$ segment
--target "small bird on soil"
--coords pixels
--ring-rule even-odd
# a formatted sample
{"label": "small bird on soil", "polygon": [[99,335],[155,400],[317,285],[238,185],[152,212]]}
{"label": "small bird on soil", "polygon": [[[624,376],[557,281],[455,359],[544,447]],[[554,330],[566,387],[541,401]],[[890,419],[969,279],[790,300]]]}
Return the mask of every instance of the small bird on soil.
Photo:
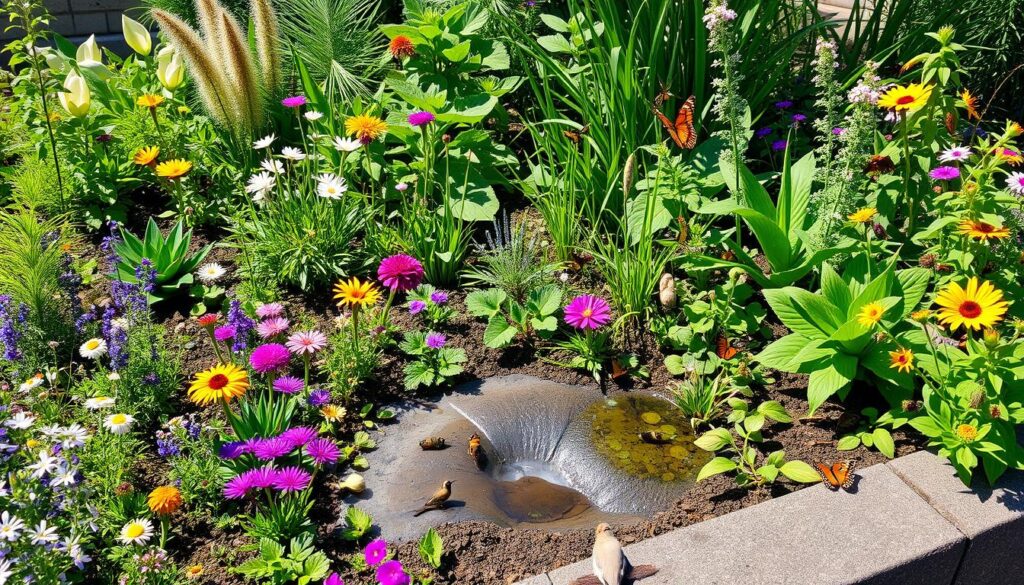
{"label": "small bird on soil", "polygon": [[469,440],[468,453],[476,464],[478,468],[483,469],[486,464],[486,454],[481,445],[481,440],[478,434],[475,433],[471,435]]}
{"label": "small bird on soil", "polygon": [[449,498],[451,494],[452,481],[446,479],[441,486],[424,505],[421,509],[414,514],[414,518],[428,511],[436,509],[441,509],[445,507],[446,502]]}
{"label": "small bird on soil", "polygon": [[442,437],[429,437],[420,441],[419,444],[422,450],[442,450],[447,447],[446,440]]}
{"label": "small bird on soil", "polygon": [[580,578],[574,581],[574,585],[623,585],[656,574],[659,570],[652,565],[644,565],[633,567],[623,552],[621,545],[607,523],[601,523],[596,527],[592,561],[594,575]]}

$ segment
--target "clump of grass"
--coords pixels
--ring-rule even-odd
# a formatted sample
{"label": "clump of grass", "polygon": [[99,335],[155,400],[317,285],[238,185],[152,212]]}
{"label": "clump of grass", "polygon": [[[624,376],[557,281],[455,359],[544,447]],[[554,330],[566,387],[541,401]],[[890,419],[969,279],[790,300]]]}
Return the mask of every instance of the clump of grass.
{"label": "clump of grass", "polygon": [[549,282],[558,265],[548,260],[540,246],[536,235],[529,236],[524,222],[513,225],[505,212],[501,217],[493,220],[493,231],[486,232],[486,245],[478,245],[479,265],[471,267],[468,272],[469,279],[475,283],[487,285],[501,289],[512,299],[522,303],[529,291]]}

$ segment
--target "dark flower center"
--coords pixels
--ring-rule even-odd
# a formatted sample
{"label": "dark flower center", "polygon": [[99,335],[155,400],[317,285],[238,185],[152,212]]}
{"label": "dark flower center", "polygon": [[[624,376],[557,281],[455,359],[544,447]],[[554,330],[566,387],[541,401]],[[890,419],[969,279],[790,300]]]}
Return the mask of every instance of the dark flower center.
{"label": "dark flower center", "polygon": [[976,302],[967,300],[960,304],[959,311],[962,316],[969,319],[973,319],[979,317],[982,312],[981,306]]}
{"label": "dark flower center", "polygon": [[229,379],[223,374],[217,374],[212,376],[208,382],[209,387],[214,390],[219,390],[225,387],[229,383]]}
{"label": "dark flower center", "polygon": [[899,105],[905,105],[913,103],[915,101],[915,97],[910,95],[906,95],[899,98],[896,103]]}

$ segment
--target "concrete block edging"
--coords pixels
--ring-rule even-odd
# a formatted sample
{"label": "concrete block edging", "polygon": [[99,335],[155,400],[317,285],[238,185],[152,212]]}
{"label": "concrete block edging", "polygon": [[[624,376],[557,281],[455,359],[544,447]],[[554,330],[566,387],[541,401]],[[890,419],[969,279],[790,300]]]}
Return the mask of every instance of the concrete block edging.
{"label": "concrete block edging", "polygon": [[[961,483],[948,463],[925,450],[857,471],[858,480],[851,492],[831,492],[820,484],[712,519],[685,527],[624,547],[633,564],[655,564],[660,573],[638,583],[642,585],[729,585],[736,584],[844,585],[865,583],[875,585],[1014,585],[1024,582],[1024,557],[1018,544],[1024,540],[1024,472],[1009,471],[993,489],[979,479],[969,488]],[[590,558],[519,582],[523,585],[564,585],[591,573]]]}

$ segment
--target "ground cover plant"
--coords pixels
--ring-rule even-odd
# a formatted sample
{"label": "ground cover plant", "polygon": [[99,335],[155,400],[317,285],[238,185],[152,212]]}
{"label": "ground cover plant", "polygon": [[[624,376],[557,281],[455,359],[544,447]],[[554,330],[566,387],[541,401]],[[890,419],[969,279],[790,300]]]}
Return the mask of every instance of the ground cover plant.
{"label": "ground cover plant", "polygon": [[[653,394],[691,427],[685,433],[653,411],[635,417],[645,444],[665,446],[692,430],[694,484],[653,518],[616,527],[636,540],[815,484],[837,462],[868,465],[925,448],[946,459],[966,486],[990,484],[1024,465],[1017,433],[1023,421],[1024,132],[1018,100],[1024,69],[1014,63],[1024,24],[983,10],[922,9],[911,0],[881,1],[864,20],[827,21],[813,1],[569,1],[154,0],[122,17],[126,54],[56,33],[43,1],[5,3],[7,32],[0,118],[0,583],[221,584],[508,583],[587,556],[592,532],[571,526],[549,534],[476,521],[447,523],[442,513],[418,539],[396,539],[365,509],[382,487],[371,479],[381,438],[398,432],[409,403],[430,411],[459,384],[513,373],[596,387],[612,401]],[[425,450],[466,449],[484,474],[488,444],[469,438],[405,437]]]}

